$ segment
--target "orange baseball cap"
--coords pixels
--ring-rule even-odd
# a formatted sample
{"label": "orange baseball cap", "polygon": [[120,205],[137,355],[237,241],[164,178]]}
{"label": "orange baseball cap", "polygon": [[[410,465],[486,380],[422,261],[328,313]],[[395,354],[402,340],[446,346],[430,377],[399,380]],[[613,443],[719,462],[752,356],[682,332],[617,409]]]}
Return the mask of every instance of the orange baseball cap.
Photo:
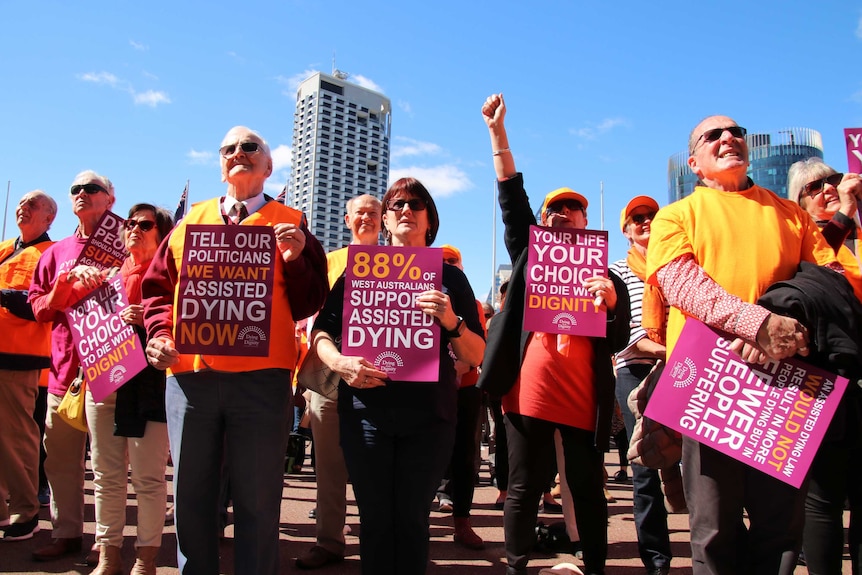
{"label": "orange baseball cap", "polygon": [[621,230],[624,230],[626,221],[634,209],[640,206],[645,206],[657,211],[659,210],[659,206],[656,200],[648,196],[643,195],[632,198],[621,212],[620,221]]}
{"label": "orange baseball cap", "polygon": [[542,205],[542,214],[547,210],[548,205],[556,201],[564,199],[573,199],[579,202],[585,210],[588,206],[588,201],[583,195],[567,187],[561,187],[547,194]]}

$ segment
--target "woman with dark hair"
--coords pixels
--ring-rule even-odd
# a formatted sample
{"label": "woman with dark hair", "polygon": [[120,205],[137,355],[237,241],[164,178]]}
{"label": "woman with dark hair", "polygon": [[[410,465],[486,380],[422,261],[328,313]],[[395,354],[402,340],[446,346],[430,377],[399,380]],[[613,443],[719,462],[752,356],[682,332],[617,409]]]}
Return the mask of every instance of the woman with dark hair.
{"label": "woman with dark hair", "polygon": [[[165,471],[168,454],[168,439],[165,409],[165,373],[148,365],[145,369],[99,403],[95,402],[88,387],[86,395],[86,411],[90,431],[95,490],[96,528],[96,543],[100,548],[99,564],[90,575],[110,575],[122,573],[121,549],[126,518],[127,471],[131,463],[131,480],[136,496],[138,510],[136,552],[137,558],[131,575],[156,575],[155,560],[160,546],[165,515],[166,493]],[[142,203],[133,206],[124,225],[124,240],[128,255],[120,271],[130,305],[121,312],[122,321],[134,326],[140,342],[145,342],[141,285],[143,277],[161,241],[173,227],[172,215],[165,209]]]}
{"label": "woman with dark hair", "polygon": [[[359,509],[361,529],[360,549],[363,575],[424,574],[428,564],[429,516],[432,502],[450,456],[454,440],[457,390],[456,374],[450,348],[457,359],[473,366],[480,364],[484,350],[483,331],[472,290],[463,272],[456,267],[443,263],[442,290],[430,290],[417,295],[417,308],[440,324],[441,336],[438,345],[440,362],[437,381],[421,382],[391,381],[365,357],[341,355],[340,350],[344,293],[344,276],[336,282],[324,307],[315,323],[312,341],[322,361],[340,375],[339,404],[341,443]],[[431,194],[418,180],[403,177],[392,185],[383,197],[383,226],[387,244],[394,246],[431,246],[440,226],[438,213]]]}

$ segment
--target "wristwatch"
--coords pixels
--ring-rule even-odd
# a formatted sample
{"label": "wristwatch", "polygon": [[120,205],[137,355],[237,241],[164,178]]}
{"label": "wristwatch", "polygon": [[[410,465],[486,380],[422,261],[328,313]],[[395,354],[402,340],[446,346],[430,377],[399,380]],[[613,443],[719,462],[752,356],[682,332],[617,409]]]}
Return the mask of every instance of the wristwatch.
{"label": "wristwatch", "polygon": [[457,316],[457,323],[454,329],[450,330],[444,330],[445,335],[450,339],[461,337],[466,329],[466,325],[463,316]]}

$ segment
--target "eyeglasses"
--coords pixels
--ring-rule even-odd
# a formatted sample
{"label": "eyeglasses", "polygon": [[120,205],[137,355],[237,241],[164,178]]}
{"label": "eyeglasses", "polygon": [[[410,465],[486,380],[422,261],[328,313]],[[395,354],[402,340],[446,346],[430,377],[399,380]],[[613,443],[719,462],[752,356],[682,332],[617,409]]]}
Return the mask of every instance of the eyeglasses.
{"label": "eyeglasses", "polygon": [[809,197],[814,198],[824,191],[825,185],[827,183],[835,188],[841,183],[844,175],[843,173],[836,173],[829,176],[815,180],[804,185],[803,188],[803,192],[800,197],[808,196]]}
{"label": "eyeglasses", "polygon": [[460,261],[459,259],[455,258],[447,258],[449,259],[444,258],[444,263],[446,263],[450,265],[457,265]]}
{"label": "eyeglasses", "polygon": [[484,317],[487,319],[490,319],[495,314],[491,313],[484,313]]}
{"label": "eyeglasses", "polygon": [[152,230],[156,226],[156,222],[149,220],[140,220],[128,219],[123,224],[124,228],[128,231],[132,231],[136,226],[139,227],[142,232],[148,232]]}
{"label": "eyeglasses", "polygon": [[730,127],[715,128],[702,133],[698,139],[696,140],[692,150],[696,149],[699,142],[702,138],[706,142],[714,142],[721,138],[722,134],[727,131],[735,138],[742,138],[747,134],[747,130],[740,126],[728,126]]}
{"label": "eyeglasses", "polygon": [[564,207],[571,211],[583,211],[583,206],[577,200],[571,199],[564,199],[562,200],[556,201],[548,205],[545,212],[549,214],[556,213],[562,213]]}
{"label": "eyeglasses", "polygon": [[82,192],[86,193],[87,195],[91,195],[102,192],[108,195],[108,191],[103,187],[97,184],[92,183],[88,184],[81,184],[73,185],[70,190],[70,194],[73,196],[77,196]]}
{"label": "eyeglasses", "polygon": [[401,212],[407,206],[410,210],[414,212],[426,210],[426,204],[422,199],[416,198],[405,200],[400,199],[388,204],[387,209],[392,211]]}
{"label": "eyeglasses", "polygon": [[226,158],[233,156],[237,151],[237,146],[243,152],[247,154],[257,153],[260,149],[260,144],[256,142],[248,142],[236,143],[223,146],[219,150],[221,155]]}
{"label": "eyeglasses", "polygon": [[631,221],[636,224],[640,225],[644,224],[647,219],[652,221],[656,215],[656,211],[652,211],[640,214],[636,214],[631,216]]}

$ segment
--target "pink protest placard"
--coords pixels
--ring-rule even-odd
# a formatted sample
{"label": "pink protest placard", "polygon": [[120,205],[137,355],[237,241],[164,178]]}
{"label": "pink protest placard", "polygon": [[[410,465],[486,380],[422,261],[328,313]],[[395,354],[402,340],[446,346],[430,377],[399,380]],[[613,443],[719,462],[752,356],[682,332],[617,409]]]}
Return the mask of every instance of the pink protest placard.
{"label": "pink protest placard", "polygon": [[126,251],[123,232],[124,219],[107,210],[100,219],[95,230],[88,239],[75,265],[85,265],[94,266],[102,270],[114,267],[121,267],[126,257]]}
{"label": "pink protest placard", "polygon": [[527,268],[524,317],[524,329],[528,331],[586,336],[606,336],[606,311],[597,306],[594,299],[583,286],[584,280],[596,276],[607,276],[608,246],[608,235],[606,231],[531,226]]}
{"label": "pink protest placard", "polygon": [[435,382],[439,379],[440,327],[433,318],[420,310],[415,303],[416,295],[429,290],[442,290],[442,249],[436,248],[350,245],[348,251],[344,300],[342,354],[362,356],[389,375],[389,379],[398,381]]}
{"label": "pink protest placard", "polygon": [[119,273],[106,281],[103,285],[86,296],[73,306],[65,311],[72,334],[74,344],[84,371],[84,377],[96,402],[100,402],[145,368],[147,363],[140,340],[133,326],[122,320],[120,313],[130,305]]}
{"label": "pink protest placard", "polygon": [[185,242],[179,280],[179,295],[176,312],[177,324],[175,329],[176,349],[182,353],[234,356],[266,357],[269,353],[271,309],[276,257],[280,257],[272,228],[268,226],[212,225],[187,225],[185,233]]}
{"label": "pink protest placard", "polygon": [[855,173],[862,173],[862,128],[845,128],[844,131],[848,161],[848,172]]}
{"label": "pink protest placard", "polygon": [[683,434],[796,487],[802,483],[848,383],[847,379],[808,365],[794,358],[770,362],[765,365],[747,364],[729,348],[732,338],[693,319],[688,319],[664,371],[648,403],[645,415]]}

